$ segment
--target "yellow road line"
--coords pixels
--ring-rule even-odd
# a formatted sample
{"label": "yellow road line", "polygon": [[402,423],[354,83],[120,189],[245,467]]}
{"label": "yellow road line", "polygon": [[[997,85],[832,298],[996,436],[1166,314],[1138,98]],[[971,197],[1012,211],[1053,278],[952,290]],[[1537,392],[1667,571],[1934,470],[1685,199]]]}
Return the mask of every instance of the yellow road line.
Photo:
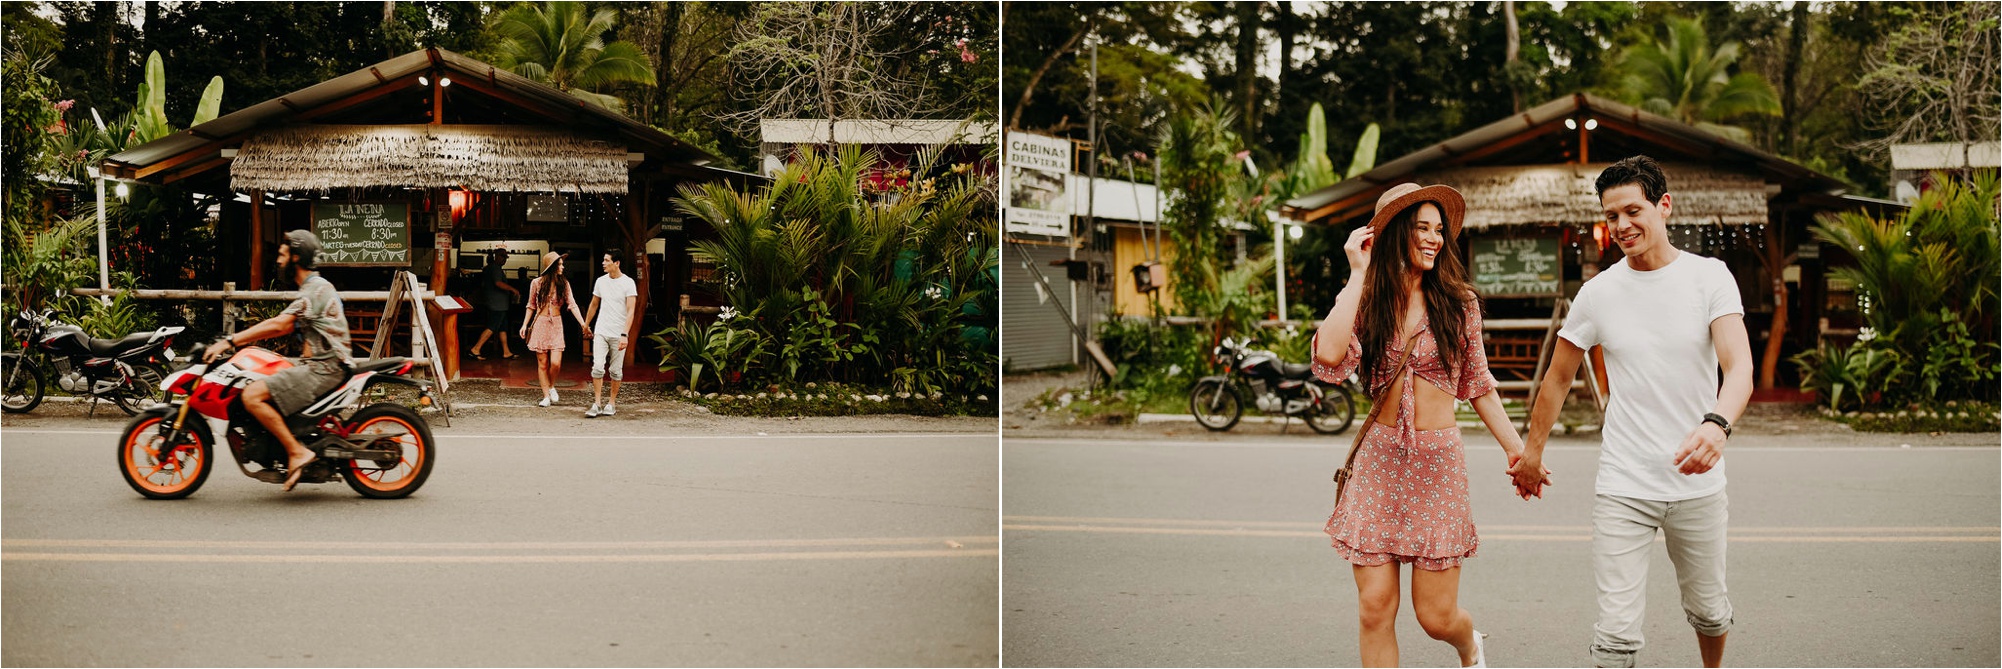
{"label": "yellow road line", "polygon": [[[1126,527],[1095,525],[1049,525],[1003,524],[1004,531],[1032,531],[1096,533],[1295,538],[1326,538],[1322,531],[1152,527]],[[2002,543],[2002,536],[1850,535],[1810,536],[1745,536],[1734,530],[1728,540],[1736,542],[1866,543],[1912,542],[1979,543]],[[1483,532],[1479,537],[1484,540],[1590,542],[1591,534],[1514,534],[1503,532]],[[1666,541],[1658,536],[1657,541]]]}
{"label": "yellow road line", "polygon": [[437,542],[236,541],[107,539],[0,539],[0,548],[83,549],[100,548],[125,549],[288,550],[425,550],[429,551],[470,550],[504,551],[513,550],[608,550],[651,551],[744,548],[791,548],[947,545],[955,543],[962,545],[998,543],[998,537],[991,535],[969,535],[949,537],[706,540],[609,542]]}
{"label": "yellow road line", "polygon": [[[1013,523],[1150,526],[1161,526],[1291,529],[1319,528],[1325,522],[1269,521],[1141,518],[1033,516],[1005,516],[1004,522]],[[1981,534],[2002,534],[2002,526],[1807,526],[1745,527],[1733,526],[1732,534],[1743,533],[1808,534],[1819,533],[1842,534],[1886,533]],[[1590,525],[1484,525],[1479,529],[1500,532],[1591,532]]]}
{"label": "yellow road line", "polygon": [[32,553],[0,552],[0,561],[121,562],[220,563],[378,563],[430,564],[632,563],[723,562],[991,557],[998,556],[998,549],[967,549],[884,551],[846,551],[680,554],[540,555],[336,555],[115,553]]}

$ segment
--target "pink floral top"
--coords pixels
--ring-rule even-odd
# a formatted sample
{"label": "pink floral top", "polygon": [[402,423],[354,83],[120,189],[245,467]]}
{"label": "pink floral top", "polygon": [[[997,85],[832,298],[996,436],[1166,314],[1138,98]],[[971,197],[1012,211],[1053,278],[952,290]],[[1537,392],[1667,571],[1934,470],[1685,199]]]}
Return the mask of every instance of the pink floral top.
{"label": "pink floral top", "polygon": [[[1459,400],[1468,401],[1484,396],[1495,388],[1496,380],[1489,369],[1482,340],[1482,320],[1478,300],[1467,300],[1465,304],[1465,323],[1462,335],[1463,345],[1457,369],[1448,369],[1437,348],[1438,344],[1429,327],[1429,319],[1421,319],[1406,371],[1407,376],[1423,379]],[[1361,358],[1360,336],[1352,335],[1346,355],[1338,365],[1328,366],[1315,358],[1311,371],[1321,380],[1339,384],[1358,369]],[[1404,444],[1415,440],[1415,388],[1407,381],[1400,396],[1396,421]],[[1387,389],[1394,380],[1386,370],[1379,378],[1366,380],[1365,386],[1372,398]],[[1399,342],[1388,345],[1384,355],[1394,363],[1403,353]],[[1313,346],[1318,349],[1318,333]]]}

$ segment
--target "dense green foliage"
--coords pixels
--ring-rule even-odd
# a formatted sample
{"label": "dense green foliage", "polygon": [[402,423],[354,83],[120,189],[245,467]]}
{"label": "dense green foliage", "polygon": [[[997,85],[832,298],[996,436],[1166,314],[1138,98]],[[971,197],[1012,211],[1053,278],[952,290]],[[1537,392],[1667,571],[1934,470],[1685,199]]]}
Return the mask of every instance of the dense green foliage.
{"label": "dense green foliage", "polygon": [[1988,401],[1996,399],[1996,380],[2002,369],[1997,340],[1998,295],[1993,277],[2002,276],[2002,228],[1998,228],[1995,206],[2002,194],[1996,173],[1990,169],[1963,181],[1935,174],[1935,187],[1898,218],[1880,219],[1856,212],[1827,217],[1812,230],[1816,237],[1854,258],[1855,265],[1836,268],[1833,274],[1855,284],[1868,326],[1864,337],[1851,347],[1826,344],[1796,357],[1805,389],[1817,391],[1832,409],[1842,409],[1852,401],[1864,407],[1970,399]]}
{"label": "dense green foliage", "polygon": [[695,243],[695,257],[715,265],[724,277],[721,289],[731,307],[714,326],[685,325],[656,334],[667,368],[678,369],[697,390],[705,379],[727,383],[734,372],[752,387],[835,381],[928,396],[936,392],[994,395],[997,365],[995,333],[998,262],[991,184],[968,164],[945,164],[938,151],[925,151],[896,181],[865,178],[882,166],[878,154],[845,145],[833,153],[811,152],[790,166],[769,185],[744,193],[716,183],[684,188],[675,207],[715,228],[716,238]]}

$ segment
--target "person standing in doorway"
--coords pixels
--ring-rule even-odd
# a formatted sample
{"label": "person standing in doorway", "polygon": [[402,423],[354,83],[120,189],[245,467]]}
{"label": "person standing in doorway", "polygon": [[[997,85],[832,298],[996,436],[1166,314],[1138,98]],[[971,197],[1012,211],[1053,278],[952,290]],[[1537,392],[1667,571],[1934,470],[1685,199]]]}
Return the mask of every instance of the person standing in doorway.
{"label": "person standing in doorway", "polygon": [[538,406],[546,407],[556,403],[559,397],[554,384],[560,373],[562,354],[566,346],[562,322],[562,312],[566,310],[576,319],[585,338],[593,337],[592,330],[575,303],[573,294],[563,274],[563,254],[552,251],[543,255],[541,275],[530,284],[530,294],[521,334],[537,357],[538,376],[544,395]]}
{"label": "person standing in doorway", "polygon": [[1675,249],[1666,232],[1672,203],[1665,174],[1651,158],[1637,155],[1610,165],[1595,180],[1604,220],[1626,257],[1582,286],[1563,325],[1529,422],[1526,447],[1509,469],[1519,491],[1534,492],[1549,481],[1540,461],[1550,430],[1562,408],[1581,360],[1592,346],[1603,347],[1610,395],[1605,414],[1593,517],[1593,563],[1599,610],[1589,654],[1600,667],[1632,667],[1643,644],[1642,627],[1650,555],[1657,533],[1663,536],[1677,575],[1683,609],[1694,630],[1704,666],[1721,667],[1726,638],[1735,619],[1724,579],[1729,507],[1722,450],[1753,388],[1751,356],[1738,287],[1725,262]]}
{"label": "person standing in doorway", "polygon": [[520,292],[505,281],[504,267],[507,257],[505,246],[489,249],[486,254],[486,261],[480,276],[480,292],[484,329],[471,348],[472,357],[483,361],[485,357],[480,351],[490,338],[497,335],[505,359],[516,358],[504,329],[507,312],[514,299],[520,298]]}
{"label": "person standing in doorway", "polygon": [[[610,249],[601,258],[601,268],[605,273],[595,281],[591,299],[585,319],[594,323],[595,335],[592,339],[592,376],[594,401],[585,414],[587,418],[615,415],[617,399],[622,381],[623,360],[629,337],[629,328],[637,300],[637,286],[633,279],[621,273],[622,250]],[[604,395],[604,382],[609,365],[610,397]]]}

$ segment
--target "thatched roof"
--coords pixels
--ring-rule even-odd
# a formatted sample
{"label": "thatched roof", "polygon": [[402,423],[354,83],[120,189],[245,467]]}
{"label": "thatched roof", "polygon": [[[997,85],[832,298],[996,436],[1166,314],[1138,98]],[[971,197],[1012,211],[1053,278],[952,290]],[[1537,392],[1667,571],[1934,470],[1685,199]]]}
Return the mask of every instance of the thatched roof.
{"label": "thatched roof", "polygon": [[[1287,201],[1280,213],[1299,221],[1336,225],[1367,220],[1377,197],[1391,186],[1408,181],[1435,182],[1434,173],[1485,166],[1555,166],[1572,164],[1578,155],[1607,162],[1634,155],[1649,155],[1664,164],[1677,163],[1726,170],[1762,182],[1763,200],[1783,202],[1854,200],[1842,195],[1843,182],[1745,144],[1684,123],[1580,92],[1555,99],[1386,162],[1365,173]],[[1736,196],[1717,194],[1723,201],[1707,202],[1696,208],[1713,224],[1712,214],[1725,216],[1725,221],[1749,222],[1750,202],[1732,203]],[[1671,174],[1671,190],[1679,206],[1685,199],[1694,203],[1714,199],[1696,191],[1712,189],[1700,179],[1688,178],[1679,181]],[[1569,196],[1589,197],[1592,193],[1589,179]],[[1671,221],[1695,223],[1680,206]],[[1546,206],[1533,206],[1525,215],[1540,217]],[[1542,185],[1546,193],[1555,192],[1556,182]],[[1586,213],[1596,210],[1596,204],[1577,210]],[[1569,205],[1547,207],[1552,212]],[[1470,200],[1470,217],[1477,205]],[[1736,185],[1723,189],[1736,192]]]}
{"label": "thatched roof", "polygon": [[[1522,225],[1590,225],[1602,219],[1593,181],[1609,164],[1537,165],[1451,169],[1412,175],[1419,183],[1442,183],[1455,187],[1465,196],[1467,208],[1464,228],[1477,230],[1493,226]],[[1754,225],[1768,222],[1766,183],[1758,175],[1719,170],[1699,165],[1668,163],[1662,165],[1670,187],[1672,213],[1670,224],[1701,224]]]}
{"label": "thatched roof", "polygon": [[535,127],[483,125],[299,125],[258,132],[244,141],[231,168],[233,191],[328,191],[333,189],[396,186],[427,188],[464,188],[479,191],[627,193],[629,172],[626,147],[566,131]]}

